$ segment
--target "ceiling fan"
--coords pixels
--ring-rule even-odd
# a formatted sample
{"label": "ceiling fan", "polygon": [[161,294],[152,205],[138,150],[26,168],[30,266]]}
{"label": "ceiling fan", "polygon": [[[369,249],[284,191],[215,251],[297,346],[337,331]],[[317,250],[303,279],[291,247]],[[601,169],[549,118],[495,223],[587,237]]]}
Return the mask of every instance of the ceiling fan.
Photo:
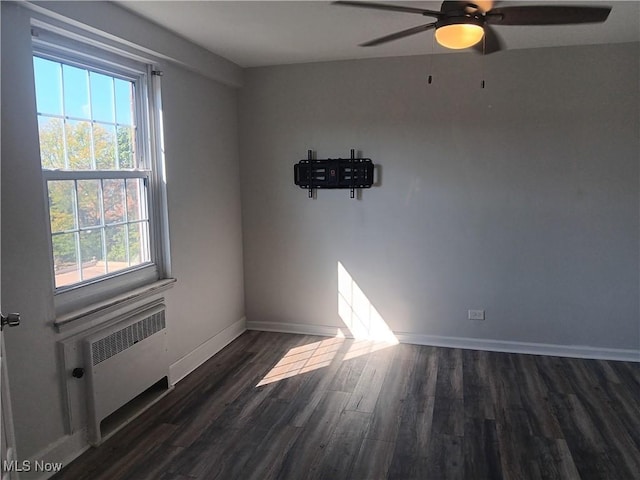
{"label": "ceiling fan", "polygon": [[452,49],[460,49],[472,47],[478,52],[486,54],[493,53],[503,49],[503,43],[492,25],[563,25],[605,22],[612,7],[594,6],[571,6],[549,5],[527,6],[508,6],[493,8],[493,1],[443,1],[440,11],[390,4],[359,1],[338,0],[332,3],[339,5],[383,10],[417,14],[436,18],[434,22],[414,27],[363,43],[361,46],[374,46],[402,38],[435,28],[435,39],[442,46]]}

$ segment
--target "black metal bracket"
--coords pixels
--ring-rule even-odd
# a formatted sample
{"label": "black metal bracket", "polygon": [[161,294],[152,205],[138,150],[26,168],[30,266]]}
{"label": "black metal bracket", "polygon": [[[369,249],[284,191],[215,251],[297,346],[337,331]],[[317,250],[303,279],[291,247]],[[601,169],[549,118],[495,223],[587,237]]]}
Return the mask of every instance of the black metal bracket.
{"label": "black metal bracket", "polygon": [[10,313],[6,315],[0,313],[0,331],[2,331],[5,326],[14,327],[19,326],[21,321],[19,313]]}
{"label": "black metal bracket", "polygon": [[374,177],[374,166],[370,158],[355,158],[355,150],[351,148],[351,157],[347,159],[313,159],[313,151],[308,149],[308,156],[306,160],[300,160],[294,167],[294,178],[295,184],[308,190],[308,197],[313,199],[313,189],[350,189],[350,198],[355,198],[355,188],[369,188],[373,185]]}

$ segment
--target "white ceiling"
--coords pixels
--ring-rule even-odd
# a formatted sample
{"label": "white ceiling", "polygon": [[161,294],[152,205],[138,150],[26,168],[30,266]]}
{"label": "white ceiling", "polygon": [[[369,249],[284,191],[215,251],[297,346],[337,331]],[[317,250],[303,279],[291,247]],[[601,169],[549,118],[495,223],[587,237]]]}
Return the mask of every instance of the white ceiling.
{"label": "white ceiling", "polygon": [[[246,67],[363,58],[451,52],[435,44],[432,32],[425,32],[376,47],[358,47],[360,43],[407,28],[431,22],[432,18],[411,14],[338,6],[322,1],[121,1],[120,5],[241,66]],[[640,1],[609,1],[595,2],[587,0],[577,4],[614,6],[608,20],[602,24],[563,26],[495,26],[508,49],[640,41]],[[439,11],[441,2],[398,2],[387,2]],[[517,3],[530,5],[538,3],[548,4],[561,3],[552,1],[530,1]],[[505,6],[516,2],[500,2],[500,6]]]}

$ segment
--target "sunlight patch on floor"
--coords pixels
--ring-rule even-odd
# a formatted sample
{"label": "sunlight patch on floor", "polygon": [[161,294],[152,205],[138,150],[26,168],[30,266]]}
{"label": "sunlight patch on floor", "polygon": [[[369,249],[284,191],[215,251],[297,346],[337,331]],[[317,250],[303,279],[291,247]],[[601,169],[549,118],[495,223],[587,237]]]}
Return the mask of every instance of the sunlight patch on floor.
{"label": "sunlight patch on floor", "polygon": [[261,386],[300,374],[306,373],[329,365],[333,360],[346,338],[336,337],[293,348],[276,364],[258,384],[257,386]]}
{"label": "sunlight patch on floor", "polygon": [[285,355],[267,374],[256,386],[262,386],[301,374],[309,372],[328,366],[334,361],[341,361],[350,360],[400,343],[387,324],[343,265],[338,261],[338,313],[348,331],[345,333],[339,328],[335,337],[290,349]]}

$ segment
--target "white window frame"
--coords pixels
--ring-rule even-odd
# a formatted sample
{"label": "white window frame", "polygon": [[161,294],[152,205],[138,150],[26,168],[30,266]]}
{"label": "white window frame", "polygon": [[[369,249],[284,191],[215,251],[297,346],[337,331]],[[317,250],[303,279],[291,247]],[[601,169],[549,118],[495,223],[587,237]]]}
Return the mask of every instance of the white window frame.
{"label": "white window frame", "polygon": [[103,179],[116,178],[141,178],[146,182],[147,204],[149,228],[149,262],[71,285],[56,288],[53,258],[53,242],[50,220],[47,225],[52,284],[56,314],[66,314],[86,307],[139,287],[170,277],[170,268],[168,222],[162,127],[162,115],[160,73],[151,62],[133,58],[124,52],[115,53],[81,41],[75,34],[73,39],[35,26],[32,30],[33,36],[33,55],[54,61],[134,82],[136,119],[136,158],[141,168],[130,170],[96,171],[71,171],[42,169],[43,185],[45,196],[47,221],[50,214],[47,182],[53,180]]}

